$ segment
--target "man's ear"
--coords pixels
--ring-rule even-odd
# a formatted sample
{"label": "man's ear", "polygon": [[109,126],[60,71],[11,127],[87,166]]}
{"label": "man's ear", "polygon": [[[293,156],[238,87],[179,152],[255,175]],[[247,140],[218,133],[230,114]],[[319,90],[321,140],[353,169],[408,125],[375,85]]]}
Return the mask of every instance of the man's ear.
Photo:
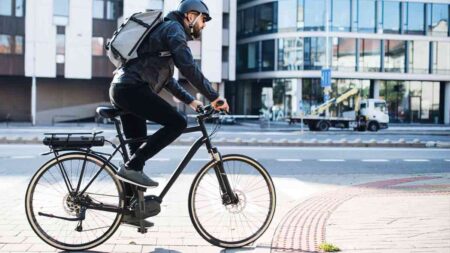
{"label": "man's ear", "polygon": [[191,13],[185,13],[185,17],[188,22],[190,23],[194,20],[190,20],[192,19],[192,15],[189,14]]}

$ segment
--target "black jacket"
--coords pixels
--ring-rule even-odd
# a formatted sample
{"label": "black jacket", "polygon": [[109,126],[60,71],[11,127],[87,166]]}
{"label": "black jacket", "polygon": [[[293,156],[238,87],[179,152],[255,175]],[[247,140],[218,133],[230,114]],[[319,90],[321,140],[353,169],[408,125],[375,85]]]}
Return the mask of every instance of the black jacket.
{"label": "black jacket", "polygon": [[[163,22],[152,31],[138,49],[138,58],[128,62],[125,66],[117,70],[112,82],[115,83],[147,83],[154,92],[158,93],[164,88],[166,89],[179,99],[188,104],[195,99],[173,78],[174,64],[186,78],[191,83],[206,97],[211,101],[215,100],[218,96],[217,92],[213,90],[210,83],[204,76],[194,60],[186,41],[191,39],[189,32],[183,25],[183,15],[175,11],[170,13],[165,17]],[[171,56],[164,57],[154,56],[156,53],[170,51]]]}

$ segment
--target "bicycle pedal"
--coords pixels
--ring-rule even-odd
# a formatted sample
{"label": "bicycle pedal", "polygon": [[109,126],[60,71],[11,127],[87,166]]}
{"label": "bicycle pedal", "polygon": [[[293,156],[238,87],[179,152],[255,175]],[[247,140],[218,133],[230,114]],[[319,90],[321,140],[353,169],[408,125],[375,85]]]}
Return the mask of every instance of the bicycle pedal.
{"label": "bicycle pedal", "polygon": [[142,187],[138,186],[136,186],[137,190],[139,191],[146,192],[147,188]]}
{"label": "bicycle pedal", "polygon": [[144,234],[148,232],[148,229],[146,228],[138,228],[138,232]]}

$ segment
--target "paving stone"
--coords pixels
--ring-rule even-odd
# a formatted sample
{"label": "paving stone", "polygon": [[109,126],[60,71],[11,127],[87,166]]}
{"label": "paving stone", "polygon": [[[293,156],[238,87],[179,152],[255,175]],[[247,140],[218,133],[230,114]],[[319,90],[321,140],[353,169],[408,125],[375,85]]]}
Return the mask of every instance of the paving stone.
{"label": "paving stone", "polygon": [[12,252],[27,251],[30,247],[31,249],[32,244],[26,244],[10,243],[12,244],[8,244],[2,247],[1,250],[2,252],[9,251],[7,252]]}

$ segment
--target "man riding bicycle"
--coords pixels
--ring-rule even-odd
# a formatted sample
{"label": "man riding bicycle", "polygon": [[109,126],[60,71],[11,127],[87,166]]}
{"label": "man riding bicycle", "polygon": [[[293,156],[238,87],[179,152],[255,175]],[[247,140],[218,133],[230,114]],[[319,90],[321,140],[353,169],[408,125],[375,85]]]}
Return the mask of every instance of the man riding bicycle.
{"label": "man riding bicycle", "polygon": [[[154,133],[146,142],[130,144],[131,159],[117,172],[117,177],[121,180],[142,187],[155,187],[159,184],[143,173],[144,162],[151,158],[181,135],[187,124],[185,117],[157,94],[164,88],[195,110],[203,104],[191,95],[172,77],[175,65],[191,84],[199,90],[211,103],[216,110],[230,110],[226,100],[220,97],[195,63],[186,41],[200,38],[202,29],[204,29],[207,21],[211,20],[208,8],[201,0],[183,0],[176,11],[170,12],[164,19],[145,39],[138,50],[139,57],[128,62],[117,70],[111,84],[110,91],[111,103],[127,113],[121,116],[124,134],[128,138],[138,138],[147,136],[146,120],[150,120],[164,126]],[[157,53],[167,51],[171,53],[165,56],[157,55]],[[128,192],[127,196],[132,193]]]}

